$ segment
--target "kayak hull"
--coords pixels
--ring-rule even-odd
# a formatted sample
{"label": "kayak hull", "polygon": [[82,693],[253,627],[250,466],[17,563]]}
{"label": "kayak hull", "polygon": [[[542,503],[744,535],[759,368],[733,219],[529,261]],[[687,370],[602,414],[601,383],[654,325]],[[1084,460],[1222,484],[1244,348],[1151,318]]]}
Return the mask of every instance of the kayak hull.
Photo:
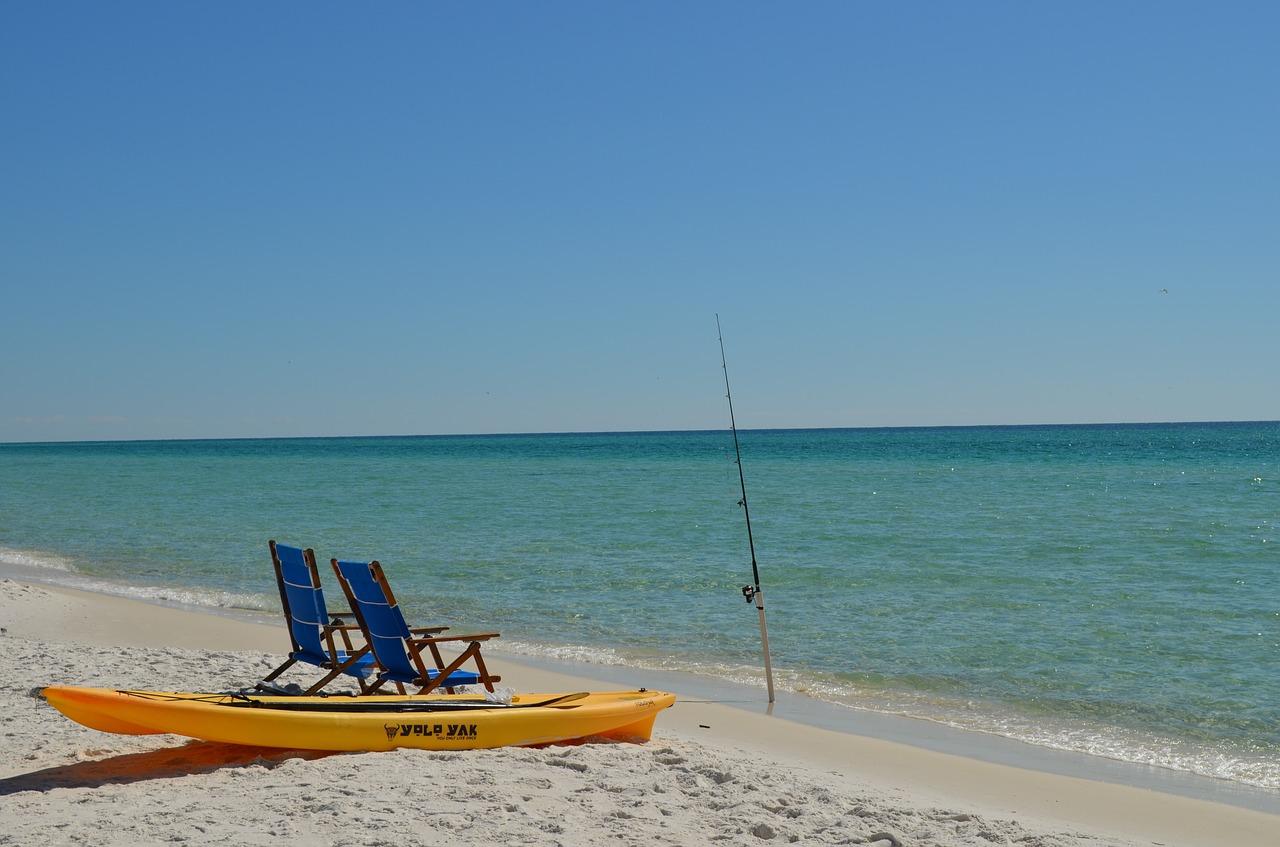
{"label": "kayak hull", "polygon": [[43,690],[45,701],[73,721],[100,731],[127,734],[170,733],[203,740],[264,747],[334,751],[376,751],[400,748],[459,750],[558,743],[597,737],[629,741],[648,741],[658,712],[674,704],[675,694],[645,691],[602,692],[571,696],[556,704],[557,694],[517,694],[510,706],[489,705],[471,695],[393,695],[369,697],[285,697],[115,690],[54,685]]}

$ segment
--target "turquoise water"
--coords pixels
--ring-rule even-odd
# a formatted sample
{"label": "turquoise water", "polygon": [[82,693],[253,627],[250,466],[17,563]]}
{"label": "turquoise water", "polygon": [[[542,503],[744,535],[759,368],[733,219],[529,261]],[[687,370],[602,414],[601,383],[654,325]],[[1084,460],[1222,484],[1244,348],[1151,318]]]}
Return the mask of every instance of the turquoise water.
{"label": "turquoise water", "polygon": [[[742,443],[776,663],[784,687],[838,702],[918,716],[1031,741],[1280,789],[1280,423],[746,431]],[[269,538],[315,547],[320,557],[377,557],[417,620],[499,629],[520,651],[707,673],[759,684],[757,619],[738,593],[751,574],[728,433],[674,433],[144,442],[0,446],[0,563],[40,568],[46,578],[147,597],[259,609],[277,608],[265,541]]]}

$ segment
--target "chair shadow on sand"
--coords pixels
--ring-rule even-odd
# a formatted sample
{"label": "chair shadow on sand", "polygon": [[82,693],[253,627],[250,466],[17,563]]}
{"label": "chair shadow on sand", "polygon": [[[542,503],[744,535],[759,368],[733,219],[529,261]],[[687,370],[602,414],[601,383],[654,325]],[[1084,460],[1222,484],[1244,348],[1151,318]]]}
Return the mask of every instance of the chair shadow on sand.
{"label": "chair shadow on sand", "polygon": [[333,751],[294,750],[257,747],[200,741],[193,741],[184,745],[141,753],[123,754],[101,759],[48,768],[0,779],[0,797],[24,791],[47,791],[58,788],[95,788],[110,784],[126,784],[153,779],[177,777],[255,764],[274,767],[289,759],[312,760],[334,755]]}

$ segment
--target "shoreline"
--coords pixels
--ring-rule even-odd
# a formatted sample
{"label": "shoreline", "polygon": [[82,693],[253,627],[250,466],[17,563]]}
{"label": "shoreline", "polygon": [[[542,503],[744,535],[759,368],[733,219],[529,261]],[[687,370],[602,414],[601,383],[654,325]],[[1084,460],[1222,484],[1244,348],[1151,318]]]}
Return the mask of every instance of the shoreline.
{"label": "shoreline", "polygon": [[[485,649],[508,666],[601,684],[695,693],[697,699],[754,714],[760,714],[812,728],[905,745],[926,751],[1043,773],[1148,790],[1280,816],[1280,792],[1205,774],[1044,745],[993,732],[953,725],[941,720],[893,712],[786,691],[778,691],[778,704],[767,705],[763,688],[687,670],[669,670],[618,663],[601,663],[503,648],[501,640]],[[110,582],[74,571],[53,571],[73,577],[65,582],[50,577],[48,568],[6,562],[0,565],[0,578],[36,584],[57,591],[113,599],[200,616],[211,616],[267,629],[265,638],[280,624],[278,611],[188,603],[162,596],[138,596],[127,593],[132,586]],[[257,648],[263,645],[255,639],[246,645]]]}
{"label": "shoreline", "polygon": [[578,676],[587,676],[620,686],[629,685],[628,678],[653,689],[678,691],[734,709],[812,728],[904,745],[926,751],[1047,774],[1112,784],[1227,805],[1280,816],[1280,792],[1192,772],[1039,745],[1006,736],[959,727],[926,718],[883,712],[780,691],[773,707],[766,704],[764,690],[721,679],[683,672],[638,669],[623,665],[600,665],[493,651],[514,664]]}
{"label": "shoreline", "polygon": [[[818,773],[894,795],[906,794],[913,806],[959,807],[967,812],[1014,819],[1025,825],[1086,831],[1094,836],[1173,844],[1272,844],[1280,816],[1219,796],[1204,800],[1109,780],[1092,768],[1088,778],[1022,767],[919,745],[963,731],[940,732],[912,742],[813,725],[796,720],[798,710],[788,697],[770,714],[735,703],[705,701],[741,698],[699,696],[698,692],[724,694],[724,683],[711,690],[689,675],[661,681],[683,698],[659,719],[654,744],[672,738]],[[183,608],[41,583],[37,587],[63,609],[62,620],[84,620],[72,641],[155,649],[219,651],[259,651],[280,656],[288,649],[284,627],[203,609]],[[504,676],[504,685],[548,691],[617,688],[616,675],[627,674],[631,685],[643,685],[659,673],[614,666],[578,665],[493,651],[490,663]],[[67,629],[46,609],[5,602],[7,636],[60,642]],[[862,713],[865,733],[884,727],[879,718],[891,718],[900,730],[907,722],[944,729],[925,721]],[[17,580],[4,586],[9,592],[31,584]],[[996,737],[969,740],[988,748]],[[155,688],[167,687],[157,678]]]}

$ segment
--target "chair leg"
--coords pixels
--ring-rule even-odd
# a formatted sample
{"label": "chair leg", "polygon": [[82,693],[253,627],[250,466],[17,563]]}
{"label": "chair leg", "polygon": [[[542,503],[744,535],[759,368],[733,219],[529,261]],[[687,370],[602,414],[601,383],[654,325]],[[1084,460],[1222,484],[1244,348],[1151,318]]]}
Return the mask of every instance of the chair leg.
{"label": "chair leg", "polygon": [[[354,648],[351,640],[346,630],[341,630],[340,633],[344,646],[346,652],[349,657],[357,658],[364,655],[371,648],[367,645],[358,653],[353,653]],[[356,679],[359,687],[362,694],[369,694],[370,690],[365,678],[357,675]]]}
{"label": "chair leg", "polygon": [[322,679],[303,692],[303,696],[309,696],[313,695],[321,690],[342,672],[340,667],[331,671]]}
{"label": "chair leg", "polygon": [[[304,696],[309,696],[321,690],[336,677],[351,667],[371,649],[368,645],[360,650],[349,655],[346,661],[334,667],[332,671],[321,680],[304,692]],[[363,678],[358,678],[362,692],[366,688]]]}
{"label": "chair leg", "polygon": [[262,681],[266,682],[270,682],[277,678],[282,673],[298,661],[294,658],[290,658],[274,670],[268,675],[264,677]]}
{"label": "chair leg", "polygon": [[[470,646],[465,650],[452,662],[440,670],[438,675],[434,680],[426,679],[426,684],[420,689],[419,694],[426,694],[441,686],[453,672],[457,670],[470,658],[478,656],[479,642],[471,642]],[[490,685],[488,690],[493,690]]]}
{"label": "chair leg", "polygon": [[[429,648],[436,666],[436,670],[440,672],[440,680],[447,681],[448,674],[444,672],[445,667],[445,663],[441,654],[436,644],[432,643]],[[448,694],[452,694],[456,693],[454,688],[444,683],[443,688]],[[436,687],[440,687],[443,683],[438,683]]]}
{"label": "chair leg", "polygon": [[437,670],[444,670],[445,664],[442,655],[438,647],[434,642],[428,645]]}
{"label": "chair leg", "polygon": [[479,649],[479,645],[477,643],[474,657],[480,676],[480,680],[487,690],[492,693],[495,689],[493,683],[496,679],[490,677],[486,666]]}

